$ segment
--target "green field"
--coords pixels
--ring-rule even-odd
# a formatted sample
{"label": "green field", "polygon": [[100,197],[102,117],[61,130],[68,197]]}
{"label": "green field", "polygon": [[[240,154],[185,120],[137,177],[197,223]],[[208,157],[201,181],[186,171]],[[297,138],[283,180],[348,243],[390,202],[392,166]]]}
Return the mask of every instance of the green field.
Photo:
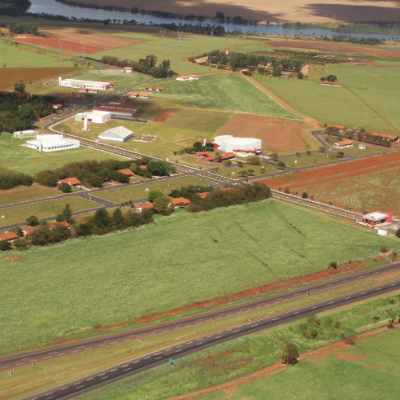
{"label": "green field", "polygon": [[[389,298],[375,300],[313,316],[320,322],[319,326],[304,319],[226,342],[200,352],[177,359],[175,369],[166,363],[160,366],[79,396],[78,400],[160,400],[192,393],[243,377],[279,363],[285,343],[295,343],[300,353],[308,353],[341,341],[341,334],[353,331],[357,334],[372,331],[384,325],[386,319],[396,314],[399,303],[398,294],[390,297],[396,304],[394,308],[388,302]],[[335,350],[313,360],[301,360],[297,365],[288,367],[282,371],[239,386],[220,390],[210,394],[205,394],[195,398],[211,400],[247,399],[251,400],[278,399],[331,399],[364,399],[373,400],[382,398],[397,399],[400,373],[399,354],[400,333],[398,329],[379,334],[375,336],[357,341],[355,347]],[[314,328],[319,332],[316,340],[305,338],[299,324],[307,325],[307,332]],[[335,322],[340,322],[340,328],[332,328]],[[378,321],[372,319],[375,314],[381,317]]]}
{"label": "green field", "polygon": [[261,166],[249,165],[246,164],[242,167],[235,167],[235,166],[227,168],[217,168],[212,171],[216,174],[234,179],[244,179],[239,176],[240,171],[252,169],[254,172],[248,177],[272,173],[278,171],[278,168],[269,164],[265,164]]}
{"label": "green field", "polygon": [[[3,322],[0,349],[14,348],[17,343],[23,347],[40,342],[47,342],[63,336],[71,326],[76,334],[91,332],[94,326],[118,323],[162,311],[174,309],[188,304],[189,299],[199,301],[237,292],[243,289],[262,285],[278,279],[284,279],[326,268],[329,263],[378,251],[382,244],[393,248],[398,243],[395,239],[380,237],[373,231],[343,223],[310,211],[271,200],[246,205],[219,209],[199,214],[178,213],[169,217],[158,218],[155,223],[135,229],[82,240],[73,240],[47,248],[34,248],[26,252],[8,252],[10,256],[17,255],[21,259],[11,267],[8,261],[0,259],[0,302],[9,305],[0,309],[0,317]],[[72,210],[77,209],[71,202]]]}
{"label": "green field", "polygon": [[63,194],[54,187],[49,187],[41,186],[35,183],[30,187],[24,186],[17,187],[13,189],[0,191],[0,206],[5,205],[39,199],[57,196]]}
{"label": "green field", "polygon": [[37,216],[39,219],[49,217],[55,216],[61,213],[67,203],[70,204],[72,211],[74,212],[103,206],[98,203],[84,199],[78,196],[72,196],[65,199],[51,200],[33,204],[14,207],[1,210],[1,226],[5,226],[24,222],[29,217],[33,215]]}
{"label": "green field", "polygon": [[185,100],[185,105],[191,107],[206,109],[243,112],[245,113],[265,115],[281,118],[301,118],[289,110],[284,108],[266,93],[255,85],[249,80],[240,75],[233,73],[223,73],[204,76],[200,76],[199,81],[185,82],[168,79],[157,81],[159,85],[166,87],[166,91],[158,96],[162,97],[171,95],[176,95]]}
{"label": "green field", "polygon": [[[237,37],[230,38],[201,35],[195,35],[185,34],[180,43],[176,32],[169,31],[161,41],[158,31],[156,36],[140,33],[141,34],[127,32],[112,34],[111,35],[126,37],[134,39],[143,39],[152,40],[136,44],[93,54],[93,58],[101,59],[105,55],[117,57],[121,60],[128,59],[138,61],[148,55],[152,54],[156,56],[159,64],[163,60],[170,60],[171,69],[180,75],[185,74],[205,74],[209,73],[208,67],[187,63],[184,60],[190,57],[194,57],[217,49],[229,48],[249,44],[250,40]],[[213,69],[211,71],[217,73],[222,72],[221,70]]]}
{"label": "green field", "polygon": [[168,194],[173,190],[189,185],[199,185],[203,186],[210,184],[211,182],[205,179],[192,176],[188,176],[182,177],[159,181],[156,179],[149,180],[141,185],[117,188],[95,193],[95,196],[105,200],[117,203],[125,202],[132,200],[146,199],[151,190],[161,190],[164,194]]}
{"label": "green field", "polygon": [[324,123],[343,125],[351,128],[356,127],[363,127],[368,130],[388,131],[398,133],[391,125],[400,131],[400,116],[398,112],[400,105],[400,84],[396,78],[400,72],[400,63],[377,62],[362,66],[350,64],[344,64],[324,67],[324,75],[332,74],[338,76],[338,81],[344,84],[343,88],[322,86],[318,83],[307,83],[298,80],[294,81],[263,78],[256,76],[257,80],[298,111]]}
{"label": "green field", "polygon": [[48,153],[40,152],[36,150],[20,146],[26,143],[26,140],[12,139],[12,135],[4,133],[0,136],[0,170],[4,169],[33,175],[43,170],[54,170],[68,163],[92,160],[101,161],[111,159],[117,159],[122,160],[122,158],[111,154],[82,147],[78,149]]}

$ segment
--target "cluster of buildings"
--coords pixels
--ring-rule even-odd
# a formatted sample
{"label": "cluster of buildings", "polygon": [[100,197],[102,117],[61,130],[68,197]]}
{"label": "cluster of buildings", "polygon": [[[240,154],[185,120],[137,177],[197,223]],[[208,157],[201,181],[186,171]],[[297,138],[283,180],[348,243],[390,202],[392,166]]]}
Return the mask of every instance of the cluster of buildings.
{"label": "cluster of buildings", "polygon": [[166,91],[165,90],[165,87],[155,86],[147,86],[146,85],[145,90],[149,91],[162,92]]}
{"label": "cluster of buildings", "polygon": [[98,91],[106,91],[112,87],[118,86],[116,82],[92,81],[85,80],[69,79],[63,79],[59,76],[59,86],[73,88],[78,90],[78,92],[89,92],[98,93]]}
{"label": "cluster of buildings", "polygon": [[178,81],[190,81],[197,80],[200,78],[196,75],[186,75],[182,76],[179,76],[175,79]]}
{"label": "cluster of buildings", "polygon": [[372,131],[363,131],[362,129],[356,128],[350,129],[346,127],[332,124],[328,126],[328,132],[334,134],[340,134],[347,137],[351,136],[355,137],[360,135],[366,137],[368,136],[372,138],[381,139],[385,140],[392,143],[399,141],[399,137],[391,134]]}

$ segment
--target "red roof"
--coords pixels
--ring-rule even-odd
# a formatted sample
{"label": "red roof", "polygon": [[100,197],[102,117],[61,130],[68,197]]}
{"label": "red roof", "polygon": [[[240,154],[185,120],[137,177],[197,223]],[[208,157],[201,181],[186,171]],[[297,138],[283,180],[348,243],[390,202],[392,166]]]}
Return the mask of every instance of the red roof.
{"label": "red roof", "polygon": [[171,198],[172,204],[174,205],[178,205],[183,204],[187,205],[191,203],[191,201],[185,198],[181,197],[177,198]]}
{"label": "red roof", "polygon": [[153,203],[148,203],[150,204],[146,204],[138,206],[137,208],[146,209],[151,209],[155,206],[154,205]]}
{"label": "red roof", "polygon": [[125,175],[130,176],[134,176],[135,174],[129,169],[121,169],[116,171],[118,172]]}
{"label": "red roof", "polygon": [[70,224],[69,223],[64,221],[59,221],[61,222],[55,222],[54,225],[63,226],[67,228],[70,228]]}
{"label": "red roof", "polygon": [[226,187],[228,188],[222,188],[221,191],[227,191],[235,189],[232,187]]}
{"label": "red roof", "polygon": [[200,193],[197,193],[198,196],[204,199],[205,198],[207,198],[209,194],[209,192],[204,192]]}
{"label": "red roof", "polygon": [[156,88],[152,86],[145,86],[145,90],[152,90]]}
{"label": "red roof", "polygon": [[62,104],[53,104],[53,107],[56,108],[62,107]]}
{"label": "red roof", "polygon": [[82,183],[77,179],[78,178],[73,177],[69,178],[61,179],[59,182],[72,185],[74,186],[75,185],[79,185]]}
{"label": "red roof", "polygon": [[6,233],[0,234],[0,241],[9,241],[13,240],[18,239],[18,235],[13,232],[10,232]]}
{"label": "red roof", "polygon": [[30,234],[36,230],[40,228],[38,227],[29,227],[25,228],[22,230],[25,237],[26,236]]}
{"label": "red roof", "polygon": [[161,90],[164,91],[165,89],[165,87],[160,87],[157,86],[153,88],[157,90]]}
{"label": "red roof", "polygon": [[147,166],[145,165],[140,165],[139,168],[143,170],[147,170]]}

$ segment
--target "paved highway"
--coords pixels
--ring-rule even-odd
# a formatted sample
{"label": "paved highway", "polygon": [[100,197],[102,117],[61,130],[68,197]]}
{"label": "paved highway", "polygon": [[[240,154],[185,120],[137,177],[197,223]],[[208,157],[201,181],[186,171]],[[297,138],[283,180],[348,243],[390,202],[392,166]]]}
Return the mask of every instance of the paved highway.
{"label": "paved highway", "polygon": [[400,280],[339,297],[271,316],[269,317],[251,321],[247,323],[220,331],[197,339],[188,341],[125,363],[112,367],[100,372],[62,386],[26,398],[26,400],[51,400],[72,398],[84,392],[90,391],[110,383],[141,372],[167,362],[171,359],[175,360],[180,357],[226,341],[258,331],[285,323],[317,313],[353,303],[357,301],[363,300],[396,290],[400,289]]}
{"label": "paved highway", "polygon": [[336,279],[295,290],[289,290],[284,293],[242,304],[224,308],[220,310],[210,312],[156,325],[134,330],[73,343],[68,345],[56,346],[27,353],[24,353],[0,359],[0,371],[17,368],[35,362],[35,363],[95,349],[109,346],[128,341],[135,340],[181,329],[191,326],[202,324],[235,315],[246,313],[246,311],[269,306],[286,301],[305,296],[309,293],[314,294],[323,291],[335,289],[341,286],[372,278],[400,270],[400,263],[395,263],[387,266],[346,276]]}

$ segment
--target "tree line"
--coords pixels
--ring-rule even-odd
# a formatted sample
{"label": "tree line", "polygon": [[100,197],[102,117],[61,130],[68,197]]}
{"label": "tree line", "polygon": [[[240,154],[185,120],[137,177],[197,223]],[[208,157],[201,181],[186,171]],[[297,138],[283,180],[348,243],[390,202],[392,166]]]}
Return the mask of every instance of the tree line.
{"label": "tree line", "polygon": [[336,36],[332,36],[331,38],[327,36],[324,36],[323,40],[327,41],[344,42],[348,42],[353,44],[368,45],[378,45],[383,44],[386,42],[382,39],[374,38],[356,38],[343,35],[340,35]]}
{"label": "tree line", "polygon": [[3,0],[0,4],[0,15],[6,15],[14,17],[16,17],[23,14],[28,10],[32,3],[28,0]]}
{"label": "tree line", "polygon": [[38,25],[33,23],[19,23],[14,20],[9,24],[9,31],[12,33],[19,34],[23,33],[32,34],[37,36],[41,36],[45,37],[46,35],[39,32]]}

